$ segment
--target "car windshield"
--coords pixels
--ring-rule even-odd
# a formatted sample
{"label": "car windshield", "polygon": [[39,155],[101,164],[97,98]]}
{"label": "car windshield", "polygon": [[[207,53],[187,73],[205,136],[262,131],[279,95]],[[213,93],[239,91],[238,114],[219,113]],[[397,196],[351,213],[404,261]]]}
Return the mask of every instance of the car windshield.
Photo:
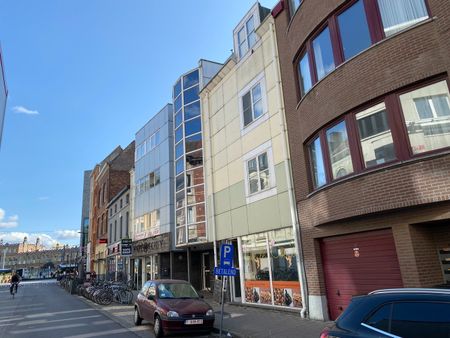
{"label": "car windshield", "polygon": [[179,299],[200,298],[195,290],[190,284],[180,283],[164,283],[158,285],[159,298],[164,299]]}

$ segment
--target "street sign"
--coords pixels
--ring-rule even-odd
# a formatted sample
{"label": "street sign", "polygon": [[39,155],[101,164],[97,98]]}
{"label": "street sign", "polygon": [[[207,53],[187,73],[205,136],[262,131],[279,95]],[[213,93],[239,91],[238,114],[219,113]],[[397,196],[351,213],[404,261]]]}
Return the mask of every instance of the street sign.
{"label": "street sign", "polygon": [[221,247],[220,263],[220,267],[224,268],[227,267],[232,268],[233,264],[233,258],[234,254],[233,245],[231,244],[222,244]]}
{"label": "street sign", "polygon": [[122,239],[121,242],[121,256],[131,256],[132,254],[132,240],[130,239]]}
{"label": "street sign", "polygon": [[236,268],[230,267],[232,268],[215,267],[214,270],[214,274],[218,276],[236,276],[237,272]]}

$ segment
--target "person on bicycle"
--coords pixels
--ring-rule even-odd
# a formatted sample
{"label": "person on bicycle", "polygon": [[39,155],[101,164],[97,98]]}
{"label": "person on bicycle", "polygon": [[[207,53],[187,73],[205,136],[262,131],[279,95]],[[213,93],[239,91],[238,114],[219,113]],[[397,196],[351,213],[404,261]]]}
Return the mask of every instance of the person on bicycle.
{"label": "person on bicycle", "polygon": [[10,293],[13,294],[13,288],[15,288],[15,293],[17,293],[17,291],[18,285],[20,281],[20,276],[16,273],[18,272],[14,272],[14,273],[11,278],[11,280]]}

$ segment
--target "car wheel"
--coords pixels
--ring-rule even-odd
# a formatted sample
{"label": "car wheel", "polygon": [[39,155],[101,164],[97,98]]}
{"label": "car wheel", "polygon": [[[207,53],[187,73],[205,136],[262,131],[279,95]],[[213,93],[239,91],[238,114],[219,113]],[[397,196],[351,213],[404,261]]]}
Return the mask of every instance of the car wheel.
{"label": "car wheel", "polygon": [[137,327],[138,326],[142,324],[142,319],[139,314],[138,308],[136,307],[135,306],[134,317],[134,323]]}
{"label": "car wheel", "polygon": [[155,338],[159,338],[164,336],[163,330],[162,327],[162,322],[159,316],[157,315],[156,314],[154,321],[154,332]]}

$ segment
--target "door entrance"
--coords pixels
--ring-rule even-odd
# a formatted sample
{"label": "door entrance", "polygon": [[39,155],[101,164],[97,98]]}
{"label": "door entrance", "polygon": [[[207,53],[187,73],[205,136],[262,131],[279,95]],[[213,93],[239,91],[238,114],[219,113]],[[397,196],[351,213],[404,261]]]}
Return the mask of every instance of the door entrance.
{"label": "door entrance", "polygon": [[145,258],[145,276],[146,280],[155,280],[159,279],[159,255],[155,254],[157,255],[152,255]]}
{"label": "door entrance", "polygon": [[202,288],[205,290],[211,290],[211,259],[210,254],[209,252],[206,252],[202,253]]}
{"label": "door entrance", "polygon": [[235,238],[232,242],[234,250],[234,255],[233,259],[234,263],[234,267],[236,268],[236,272],[237,272],[235,277],[230,278],[231,284],[230,286],[232,291],[232,300],[235,302],[241,302],[241,283],[240,276],[239,255],[239,250],[238,243],[236,239]]}

